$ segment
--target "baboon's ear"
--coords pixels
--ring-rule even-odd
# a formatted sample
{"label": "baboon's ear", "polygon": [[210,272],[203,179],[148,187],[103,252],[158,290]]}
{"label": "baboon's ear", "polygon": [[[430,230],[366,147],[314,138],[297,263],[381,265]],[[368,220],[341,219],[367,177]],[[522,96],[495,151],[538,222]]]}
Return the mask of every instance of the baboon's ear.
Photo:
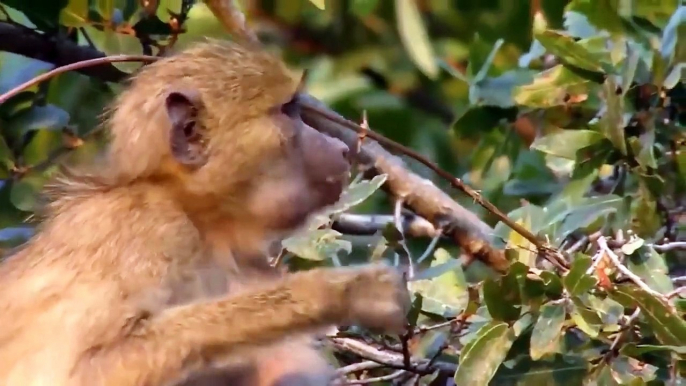
{"label": "baboon's ear", "polygon": [[172,154],[179,163],[191,167],[199,167],[205,164],[207,160],[203,128],[197,120],[198,113],[202,106],[202,102],[200,96],[197,92],[185,90],[172,90],[167,96],[165,102],[166,111],[171,124],[170,131],[170,146]]}

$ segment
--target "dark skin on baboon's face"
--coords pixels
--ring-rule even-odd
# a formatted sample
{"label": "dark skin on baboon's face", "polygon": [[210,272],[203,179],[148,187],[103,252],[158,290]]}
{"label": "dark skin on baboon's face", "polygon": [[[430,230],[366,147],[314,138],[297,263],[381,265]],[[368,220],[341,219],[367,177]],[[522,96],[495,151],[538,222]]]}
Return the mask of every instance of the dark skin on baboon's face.
{"label": "dark skin on baboon's face", "polygon": [[[127,155],[118,161],[138,170],[134,174],[146,174],[170,180],[194,213],[207,212],[208,216],[228,216],[235,220],[247,219],[252,224],[262,221],[259,227],[275,231],[292,229],[303,223],[311,213],[337,201],[348,180],[350,166],[347,157],[348,147],[342,142],[321,133],[302,122],[298,100],[298,79],[290,74],[281,61],[262,51],[225,43],[203,45],[147,67],[134,80],[131,86],[122,96],[113,120],[157,114],[159,125],[136,133],[114,132],[111,150],[114,157],[119,153]],[[166,151],[153,157],[144,154],[154,147],[150,142],[167,141]],[[149,96],[158,95],[160,103],[148,102],[140,103],[140,98],[125,98],[133,93]],[[114,125],[115,129],[142,128],[137,124]],[[132,163],[146,157],[151,160],[140,166]],[[142,157],[131,157],[133,147],[139,151]],[[141,114],[141,109],[149,109],[148,114]],[[208,74],[207,68],[217,69]]]}

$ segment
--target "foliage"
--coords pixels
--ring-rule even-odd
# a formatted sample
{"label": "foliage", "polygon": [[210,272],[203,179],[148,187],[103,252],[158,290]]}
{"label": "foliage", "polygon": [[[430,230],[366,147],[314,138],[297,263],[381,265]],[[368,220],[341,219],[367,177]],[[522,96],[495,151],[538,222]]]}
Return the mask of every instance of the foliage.
{"label": "foliage", "polygon": [[[413,360],[399,372],[382,366],[365,374],[370,378],[391,374],[390,379],[444,386],[452,377],[457,385],[512,384],[580,385],[585,384],[682,384],[686,373],[686,292],[679,289],[686,271],[681,221],[686,203],[686,153],[683,149],[686,117],[686,7],[675,0],[636,1],[602,0],[573,0],[565,2],[483,1],[284,0],[251,2],[246,9],[250,23],[272,22],[289,63],[309,70],[307,90],[347,117],[360,117],[365,110],[372,129],[416,149],[469,184],[516,221],[567,255],[572,268],[562,273],[538,261],[533,245],[468,199],[455,193],[456,200],[494,226],[495,242],[504,241],[513,263],[507,274],[498,276],[477,262],[464,266],[459,249],[444,239],[436,250],[429,240],[405,238],[390,224],[372,236],[351,236],[330,227],[344,212],[373,213],[393,211],[382,194],[375,193],[386,177],[355,181],[336,207],[313,220],[311,227],[283,242],[292,269],[384,259],[397,264],[413,258],[417,277],[409,283],[413,295],[412,332],[399,340]],[[66,73],[30,88],[0,106],[0,242],[8,248],[26,240],[35,224],[27,219],[36,208],[36,195],[57,162],[68,156],[86,160],[100,146],[97,117],[121,86],[77,73]],[[137,1],[133,0],[1,0],[5,24],[24,26],[110,54],[157,53],[171,43],[179,49],[204,36],[224,37],[221,26],[205,5],[186,0]],[[48,52],[29,58],[0,51],[0,94],[54,67]],[[391,336],[374,346],[395,353]],[[447,184],[412,164],[418,172],[448,190]],[[131,73],[141,64],[119,63],[116,68]],[[341,355],[332,358],[342,367],[354,359]],[[347,334],[362,336],[371,333],[352,328]]]}

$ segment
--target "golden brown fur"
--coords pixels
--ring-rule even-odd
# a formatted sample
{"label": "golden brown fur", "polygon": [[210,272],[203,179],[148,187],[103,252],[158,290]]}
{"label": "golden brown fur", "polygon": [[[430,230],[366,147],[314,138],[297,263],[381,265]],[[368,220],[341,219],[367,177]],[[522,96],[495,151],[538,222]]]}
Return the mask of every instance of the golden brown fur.
{"label": "golden brown fur", "polygon": [[[273,109],[290,100],[297,85],[279,60],[263,52],[229,43],[206,43],[153,64],[141,71],[114,104],[107,123],[111,134],[109,150],[97,165],[68,170],[46,190],[49,200],[38,235],[0,265],[0,386],[158,386],[192,382],[183,385],[324,385],[325,364],[308,345],[308,334],[333,324],[356,323],[379,328],[401,328],[406,295],[401,277],[389,268],[378,266],[341,269],[320,269],[281,276],[264,268],[265,243],[300,224],[310,213],[336,200],[340,192],[342,164],[334,159],[340,146]],[[321,181],[329,171],[336,182],[331,186]],[[317,151],[329,153],[331,161]],[[299,372],[311,378],[296,378]]]}

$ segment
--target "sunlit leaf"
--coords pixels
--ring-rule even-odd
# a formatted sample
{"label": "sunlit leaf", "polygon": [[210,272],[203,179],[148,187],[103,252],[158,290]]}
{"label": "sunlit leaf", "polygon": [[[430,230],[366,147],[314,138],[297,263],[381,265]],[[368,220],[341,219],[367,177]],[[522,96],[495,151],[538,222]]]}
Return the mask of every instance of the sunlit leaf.
{"label": "sunlit leaf", "polygon": [[587,50],[582,46],[574,41],[570,36],[551,30],[547,30],[535,35],[536,39],[552,54],[557,56],[566,63],[573,65],[577,67],[591,71],[604,72],[608,69],[604,68],[603,63],[599,61],[597,56]]}
{"label": "sunlit leaf", "polygon": [[[94,42],[101,50],[110,55],[123,54],[139,55],[143,54],[143,49],[140,40],[133,35],[120,32],[116,32],[109,29],[102,31],[90,26],[83,27]],[[143,63],[137,62],[117,62],[111,64],[124,72],[130,73],[141,67]],[[107,4],[102,5],[106,6]]]}
{"label": "sunlit leaf", "polygon": [[564,275],[563,282],[565,287],[571,296],[579,296],[595,286],[597,282],[597,280],[585,272],[592,266],[592,259],[586,255],[578,254],[571,266],[570,270]]}
{"label": "sunlit leaf", "polygon": [[491,51],[479,70],[472,80],[475,84],[485,79],[498,51],[504,43],[504,39],[498,39],[495,43]]}
{"label": "sunlit leaf", "polygon": [[80,27],[84,25],[88,22],[88,16],[89,0],[70,0],[67,6],[61,10],[60,15],[60,21],[63,25],[71,27]]}
{"label": "sunlit leaf", "polygon": [[326,1],[324,0],[309,0],[310,2],[318,8],[322,10],[324,10]]}
{"label": "sunlit leaf", "polygon": [[589,80],[587,80],[561,65],[557,65],[536,75],[534,79],[533,83],[517,87],[515,90],[514,100],[519,104],[531,107],[546,108],[564,105],[569,101],[584,100],[587,98]]}
{"label": "sunlit leaf", "polygon": [[629,343],[620,350],[622,354],[633,356],[637,356],[645,353],[657,351],[671,351],[680,354],[686,354],[686,346],[653,345],[645,344],[637,345],[634,343]]}
{"label": "sunlit leaf", "polygon": [[608,77],[603,85],[603,92],[606,102],[606,108],[600,123],[600,128],[603,133],[613,144],[616,148],[620,150],[624,155],[627,151],[624,134],[628,121],[628,117],[625,113],[624,108],[624,100],[622,96],[617,93],[618,89],[613,77]]}
{"label": "sunlit leaf", "polygon": [[335,255],[340,251],[351,252],[352,245],[349,241],[339,239],[340,233],[331,229],[316,229],[307,231],[285,239],[282,243],[283,247],[293,254],[305,259],[319,261],[327,259]]}
{"label": "sunlit leaf", "polygon": [[[423,299],[422,306],[423,311],[447,317],[452,316],[456,316],[465,309],[469,300],[469,294],[467,290],[467,283],[458,260],[453,259],[445,250],[440,249],[435,252],[434,259],[431,264],[432,268],[437,270],[437,274],[429,278],[410,281],[408,284],[410,291],[421,295]],[[440,268],[445,266],[445,270]],[[426,271],[422,276],[426,276]]]}
{"label": "sunlit leaf", "polygon": [[111,20],[114,10],[114,0],[94,0],[95,8],[100,15],[104,20]]}
{"label": "sunlit leaf", "polygon": [[387,176],[386,174],[380,174],[369,180],[364,180],[350,185],[346,188],[337,202],[325,211],[328,214],[339,213],[347,210],[354,206],[358,205],[369,197],[381,187],[386,182]]}
{"label": "sunlit leaf", "polygon": [[674,312],[672,308],[665,302],[642,289],[632,285],[618,285],[611,293],[620,296],[615,299],[621,302],[625,300],[630,301],[635,306],[640,307],[641,313],[652,328],[652,331],[660,342],[665,345],[686,346],[686,322]]}
{"label": "sunlit leaf", "polygon": [[565,158],[572,159],[576,159],[576,152],[580,149],[599,142],[603,139],[603,134],[590,130],[561,130],[538,138],[532,143],[531,147],[545,153]]}
{"label": "sunlit leaf", "polygon": [[434,53],[419,10],[415,1],[411,0],[396,0],[395,3],[397,22],[401,39],[408,53],[419,69],[429,77],[434,78],[438,75],[439,69]]}
{"label": "sunlit leaf", "polygon": [[456,372],[454,380],[456,385],[465,386],[480,386],[488,384],[506,356],[516,336],[506,323],[491,322],[485,325],[478,330],[476,338],[469,342],[462,351],[459,367]]}
{"label": "sunlit leaf", "polygon": [[577,298],[573,298],[573,307],[571,307],[570,314],[572,320],[576,324],[578,328],[593,338],[597,337],[603,326],[603,322],[597,313],[587,307]]}
{"label": "sunlit leaf", "polygon": [[674,290],[674,286],[668,274],[668,267],[663,257],[651,246],[643,246],[634,253],[627,256],[627,260],[626,265],[632,272],[636,274],[653,289],[661,293],[665,294]]}
{"label": "sunlit leaf", "polygon": [[554,303],[547,303],[541,307],[539,316],[532,333],[530,345],[530,354],[533,360],[537,360],[548,354],[559,352],[560,348],[560,340],[564,332],[563,327],[566,313],[564,304],[556,302]]}

